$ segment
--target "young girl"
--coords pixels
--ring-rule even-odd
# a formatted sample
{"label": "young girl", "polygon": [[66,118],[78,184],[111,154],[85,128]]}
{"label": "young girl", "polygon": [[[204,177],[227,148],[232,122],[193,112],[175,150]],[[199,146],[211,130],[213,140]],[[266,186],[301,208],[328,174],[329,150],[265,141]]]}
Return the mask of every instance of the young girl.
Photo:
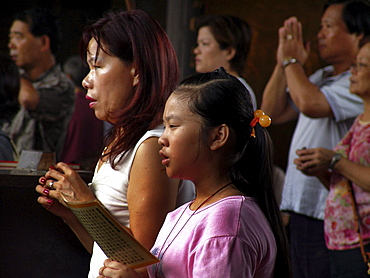
{"label": "young girl", "polygon": [[197,194],[194,200],[168,214],[151,252],[160,259],[160,263],[149,266],[143,274],[115,261],[106,260],[100,271],[100,277],[139,277],[147,274],[152,277],[290,277],[290,271],[286,239],[274,193],[272,181],[272,146],[268,133],[260,124],[267,126],[270,121],[269,117],[258,112],[254,117],[250,95],[243,85],[235,78],[228,74],[222,68],[211,73],[197,74],[183,81],[167,100],[163,117],[165,130],[159,141],[162,148],[160,152],[169,177],[188,179],[194,182]]}

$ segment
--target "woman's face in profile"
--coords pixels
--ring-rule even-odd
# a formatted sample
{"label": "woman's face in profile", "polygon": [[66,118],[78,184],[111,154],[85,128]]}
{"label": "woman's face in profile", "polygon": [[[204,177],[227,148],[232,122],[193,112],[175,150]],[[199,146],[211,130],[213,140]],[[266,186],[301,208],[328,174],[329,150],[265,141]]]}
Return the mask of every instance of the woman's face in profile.
{"label": "woman's face in profile", "polygon": [[[136,68],[132,67],[132,65],[127,65],[121,61],[118,57],[112,56],[99,49],[95,39],[91,39],[88,46],[87,60],[90,70],[88,74],[83,80],[82,84],[87,90],[86,98],[91,100],[89,107],[94,109],[95,115],[98,119],[114,123],[118,120],[111,115],[120,110],[126,105],[130,98],[133,90],[133,86],[137,85],[138,81],[138,77],[136,73]],[[98,52],[98,58],[95,57]]]}
{"label": "woman's face in profile", "polygon": [[229,68],[230,51],[227,49],[221,51],[219,44],[214,37],[209,27],[205,26],[199,29],[198,33],[197,42],[197,46],[194,50],[195,58],[195,70],[199,73],[210,72],[217,69],[222,66],[227,69]]}
{"label": "woman's face in profile", "polygon": [[350,92],[359,96],[362,98],[366,97],[368,99],[370,96],[370,43],[366,43],[358,52],[356,60],[351,68],[352,75],[350,78]]}

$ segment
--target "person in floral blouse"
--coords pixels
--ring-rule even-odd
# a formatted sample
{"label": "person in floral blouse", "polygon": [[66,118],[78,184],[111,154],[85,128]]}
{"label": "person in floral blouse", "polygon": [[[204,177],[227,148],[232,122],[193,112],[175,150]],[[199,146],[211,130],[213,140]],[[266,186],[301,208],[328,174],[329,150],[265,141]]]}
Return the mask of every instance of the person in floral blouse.
{"label": "person in floral blouse", "polygon": [[[355,94],[362,98],[364,103],[364,112],[357,117],[349,131],[333,150],[318,148],[297,150],[298,158],[294,159],[297,168],[307,175],[316,176],[330,190],[326,202],[325,217],[324,221],[326,245],[330,251],[331,267],[331,277],[368,277],[367,271],[368,267],[364,261],[363,254],[370,251],[370,148],[370,42],[366,42],[361,48],[354,63],[351,68],[350,87],[350,93]],[[359,218],[361,238],[358,232],[353,205],[351,190],[353,191]],[[364,252],[362,251],[360,242],[362,237]]]}

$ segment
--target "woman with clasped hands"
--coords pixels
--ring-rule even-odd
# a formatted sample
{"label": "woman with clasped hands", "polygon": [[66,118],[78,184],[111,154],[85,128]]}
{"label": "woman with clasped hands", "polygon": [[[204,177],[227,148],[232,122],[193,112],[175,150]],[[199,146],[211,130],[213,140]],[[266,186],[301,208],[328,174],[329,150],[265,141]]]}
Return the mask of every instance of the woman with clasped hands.
{"label": "woman with clasped hands", "polygon": [[350,92],[362,98],[364,103],[364,112],[357,117],[348,133],[333,150],[318,148],[297,150],[298,158],[294,160],[297,168],[307,175],[317,176],[320,180],[330,191],[326,203],[325,216],[324,220],[326,244],[331,251],[330,256],[332,266],[331,277],[368,277],[366,264],[363,259],[359,237],[354,217],[353,204],[351,197],[351,186],[356,201],[359,218],[361,235],[364,245],[364,251],[369,253],[370,249],[370,197],[370,71],[370,43],[368,42],[361,48],[351,69],[350,86]]}
{"label": "woman with clasped hands", "polygon": [[85,52],[90,71],[81,84],[87,89],[87,98],[91,101],[89,105],[94,111],[97,118],[111,123],[114,127],[108,137],[106,147],[96,167],[92,183],[88,187],[78,174],[66,164],[61,162],[47,172],[45,176],[40,178],[40,184],[36,189],[41,195],[38,200],[44,207],[62,218],[73,230],[87,249],[92,254],[89,277],[97,277],[101,265],[106,257],[72,212],[63,205],[64,201],[78,203],[98,199],[122,225],[129,227],[134,237],[149,250],[154,242],[167,213],[176,207],[177,195],[181,181],[168,178],[159,154],[160,146],[157,141],[163,132],[162,115],[166,100],[177,83],[178,77],[178,66],[175,52],[166,34],[157,22],[141,11],[135,10],[129,12],[109,13],[84,31],[81,48]]}

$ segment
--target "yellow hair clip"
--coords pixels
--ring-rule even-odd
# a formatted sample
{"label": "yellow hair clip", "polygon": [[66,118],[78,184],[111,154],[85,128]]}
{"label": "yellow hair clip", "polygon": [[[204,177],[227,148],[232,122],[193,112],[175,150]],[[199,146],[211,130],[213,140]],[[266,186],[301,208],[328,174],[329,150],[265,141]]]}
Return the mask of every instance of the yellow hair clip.
{"label": "yellow hair clip", "polygon": [[257,123],[257,122],[263,127],[268,127],[271,123],[271,118],[267,115],[261,110],[256,110],[254,113],[254,117],[250,124],[250,125],[252,128],[251,137],[257,138],[256,137],[254,128]]}

